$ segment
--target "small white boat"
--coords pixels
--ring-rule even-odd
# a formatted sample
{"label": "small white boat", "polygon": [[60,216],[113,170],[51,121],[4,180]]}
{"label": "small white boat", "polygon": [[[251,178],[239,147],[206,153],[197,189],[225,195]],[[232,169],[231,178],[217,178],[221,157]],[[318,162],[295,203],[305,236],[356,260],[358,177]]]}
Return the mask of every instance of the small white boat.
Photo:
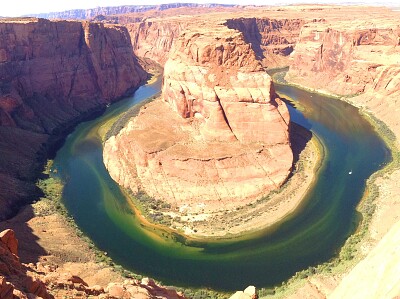
{"label": "small white boat", "polygon": [[352,169],[349,173],[350,176],[352,173]]}

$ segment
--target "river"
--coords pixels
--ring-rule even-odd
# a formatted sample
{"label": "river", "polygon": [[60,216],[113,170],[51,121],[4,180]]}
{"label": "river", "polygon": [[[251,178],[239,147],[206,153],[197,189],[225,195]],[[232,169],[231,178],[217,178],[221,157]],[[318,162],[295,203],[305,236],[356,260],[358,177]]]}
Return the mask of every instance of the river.
{"label": "river", "polygon": [[[153,83],[139,88],[134,95],[109,107],[104,115],[92,121],[82,123],[67,139],[64,146],[59,150],[54,162],[55,174],[64,181],[63,202],[81,230],[90,237],[99,249],[104,251],[118,264],[129,270],[161,280],[165,284],[172,284],[177,286],[204,287],[228,291],[242,289],[249,285],[260,287],[270,287],[281,283],[298,271],[328,260],[334,256],[357,225],[355,208],[361,199],[368,177],[390,160],[390,152],[366,119],[352,106],[344,102],[308,92],[286,85],[276,85],[277,92],[293,99],[290,108],[291,120],[307,128],[317,135],[325,146],[326,154],[318,173],[315,185],[308,193],[301,207],[277,226],[257,233],[246,239],[208,242],[185,242],[185,238],[165,233],[163,237],[147,228],[143,228],[116,183],[111,179],[102,162],[102,147],[99,131],[101,125],[132,106],[157,93],[161,87],[161,79]],[[301,111],[291,107],[301,105]]]}

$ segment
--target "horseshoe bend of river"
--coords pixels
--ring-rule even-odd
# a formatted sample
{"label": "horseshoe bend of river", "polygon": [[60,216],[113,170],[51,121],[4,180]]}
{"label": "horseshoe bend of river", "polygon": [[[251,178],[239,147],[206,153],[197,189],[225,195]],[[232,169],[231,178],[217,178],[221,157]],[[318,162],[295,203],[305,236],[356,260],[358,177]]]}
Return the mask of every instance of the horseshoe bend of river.
{"label": "horseshoe bend of river", "polygon": [[104,166],[102,158],[102,142],[98,132],[102,124],[136,104],[156,94],[161,89],[161,77],[156,82],[140,87],[134,95],[109,107],[104,115],[92,121],[82,123],[66,140],[65,145],[58,151],[53,167],[58,171],[52,173],[64,181],[63,201],[69,212],[82,231],[89,236],[99,249],[104,251],[118,264],[134,272],[155,278],[166,284],[189,287],[204,287],[227,291],[242,289],[249,285],[260,287],[270,287],[285,281],[297,271],[319,264],[333,257],[356,226],[356,207],[363,195],[367,179],[391,158],[389,150],[370,124],[356,108],[342,101],[336,100],[289,86],[276,84],[277,92],[291,98],[295,106],[301,102],[302,112],[289,106],[292,121],[306,128],[319,137],[325,148],[325,155],[316,177],[316,181],[297,210],[278,225],[239,239],[190,242],[186,242],[184,237],[168,236],[164,238],[143,227],[116,183],[112,180]]}

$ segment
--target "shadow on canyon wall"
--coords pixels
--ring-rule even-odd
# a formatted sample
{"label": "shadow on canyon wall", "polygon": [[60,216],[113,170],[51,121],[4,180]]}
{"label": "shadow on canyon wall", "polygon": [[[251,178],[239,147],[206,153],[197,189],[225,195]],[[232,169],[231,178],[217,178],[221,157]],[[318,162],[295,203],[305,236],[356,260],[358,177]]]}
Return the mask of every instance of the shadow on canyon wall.
{"label": "shadow on canyon wall", "polygon": [[48,255],[48,253],[39,245],[38,240],[39,239],[28,223],[34,216],[33,208],[29,204],[28,206],[23,207],[19,213],[14,217],[10,219],[0,222],[0,231],[10,228],[14,230],[16,237],[18,241],[18,254],[22,263],[36,263],[39,261],[39,257]]}
{"label": "shadow on canyon wall", "polygon": [[293,154],[293,165],[295,165],[299,160],[300,155],[312,137],[312,133],[308,130],[301,126],[293,122],[290,122],[289,127],[290,135],[289,137]]}

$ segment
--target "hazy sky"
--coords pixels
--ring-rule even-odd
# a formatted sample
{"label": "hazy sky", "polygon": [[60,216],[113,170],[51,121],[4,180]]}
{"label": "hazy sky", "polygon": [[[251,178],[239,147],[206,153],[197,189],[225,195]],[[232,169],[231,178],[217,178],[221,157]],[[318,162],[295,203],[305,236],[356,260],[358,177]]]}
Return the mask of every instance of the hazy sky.
{"label": "hazy sky", "polygon": [[353,3],[380,4],[396,3],[396,0],[318,0],[263,0],[247,0],[243,1],[237,0],[189,0],[185,1],[173,0],[149,0],[145,1],[133,0],[70,0],[66,1],[48,0],[9,0],[6,4],[2,3],[0,11],[0,16],[18,16],[33,13],[51,12],[82,8],[91,8],[99,6],[137,5],[147,5],[164,3],[185,2],[210,3],[237,4],[248,4],[262,5],[298,3],[327,3],[340,2]]}

